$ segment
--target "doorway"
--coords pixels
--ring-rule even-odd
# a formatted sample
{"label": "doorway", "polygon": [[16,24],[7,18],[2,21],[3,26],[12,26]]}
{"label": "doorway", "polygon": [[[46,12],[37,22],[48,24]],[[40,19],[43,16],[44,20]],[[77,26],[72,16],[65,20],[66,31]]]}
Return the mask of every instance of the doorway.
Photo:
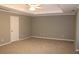
{"label": "doorway", "polygon": [[19,16],[10,16],[10,33],[11,37],[10,35],[11,41],[11,42],[19,40]]}

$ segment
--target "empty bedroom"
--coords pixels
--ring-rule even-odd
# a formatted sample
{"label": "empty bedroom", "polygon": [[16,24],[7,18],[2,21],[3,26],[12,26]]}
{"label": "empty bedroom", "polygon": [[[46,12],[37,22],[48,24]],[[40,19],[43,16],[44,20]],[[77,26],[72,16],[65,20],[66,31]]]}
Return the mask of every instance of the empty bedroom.
{"label": "empty bedroom", "polygon": [[79,35],[78,37],[79,33],[79,4],[0,4],[0,53],[17,53],[22,54],[20,53],[31,54],[75,54],[79,53]]}

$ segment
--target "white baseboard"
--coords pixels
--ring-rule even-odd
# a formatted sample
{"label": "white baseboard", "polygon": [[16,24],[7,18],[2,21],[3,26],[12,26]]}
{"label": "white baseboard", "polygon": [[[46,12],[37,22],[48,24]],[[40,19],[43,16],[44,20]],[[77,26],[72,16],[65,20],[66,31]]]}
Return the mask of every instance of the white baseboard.
{"label": "white baseboard", "polygon": [[[17,42],[15,41],[11,41],[0,45],[1,46],[8,45],[6,44],[11,44],[13,42]],[[20,39],[16,41],[18,41],[27,39],[31,37],[31,36],[27,37],[23,38],[25,39]]]}
{"label": "white baseboard", "polygon": [[[25,38],[19,40],[22,40],[23,40],[31,38],[31,37],[38,38],[48,39],[57,40],[69,41],[73,41],[75,40],[67,39],[55,38],[44,37],[32,36],[27,36],[29,37],[25,37]],[[13,42],[12,41],[8,42],[0,45],[1,46],[2,46],[12,43]],[[79,49],[76,49],[76,51],[79,51]],[[14,42],[15,42],[17,41],[13,41]],[[17,42],[18,41],[19,41],[18,39]]]}
{"label": "white baseboard", "polygon": [[69,41],[75,41],[71,39],[66,39],[58,38],[54,38],[44,37],[32,36],[30,37],[39,38],[47,39],[58,40]]}
{"label": "white baseboard", "polygon": [[31,38],[31,36],[27,36],[29,37],[26,37],[22,39],[19,40],[23,40]]}
{"label": "white baseboard", "polygon": [[1,46],[2,46],[12,43],[11,41],[0,45]]}

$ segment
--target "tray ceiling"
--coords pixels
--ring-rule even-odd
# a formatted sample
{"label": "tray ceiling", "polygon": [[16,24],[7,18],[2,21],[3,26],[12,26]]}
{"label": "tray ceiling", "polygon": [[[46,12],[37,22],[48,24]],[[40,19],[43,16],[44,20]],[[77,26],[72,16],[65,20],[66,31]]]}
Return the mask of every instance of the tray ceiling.
{"label": "tray ceiling", "polygon": [[33,15],[53,15],[62,14],[66,14],[75,15],[76,12],[79,6],[79,4],[40,4],[39,8],[40,7],[41,8],[34,10],[36,11],[30,11],[29,9],[29,5],[27,4],[2,4],[1,6],[0,4],[0,8],[3,9],[12,11],[26,14]]}

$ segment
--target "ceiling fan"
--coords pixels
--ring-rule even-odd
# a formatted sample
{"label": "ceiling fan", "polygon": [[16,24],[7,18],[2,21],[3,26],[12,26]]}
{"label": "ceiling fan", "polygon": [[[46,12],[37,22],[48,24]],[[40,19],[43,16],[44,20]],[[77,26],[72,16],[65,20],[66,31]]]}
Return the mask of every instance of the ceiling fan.
{"label": "ceiling fan", "polygon": [[36,9],[40,9],[41,8],[39,4],[29,4],[29,10],[31,11],[35,11]]}

